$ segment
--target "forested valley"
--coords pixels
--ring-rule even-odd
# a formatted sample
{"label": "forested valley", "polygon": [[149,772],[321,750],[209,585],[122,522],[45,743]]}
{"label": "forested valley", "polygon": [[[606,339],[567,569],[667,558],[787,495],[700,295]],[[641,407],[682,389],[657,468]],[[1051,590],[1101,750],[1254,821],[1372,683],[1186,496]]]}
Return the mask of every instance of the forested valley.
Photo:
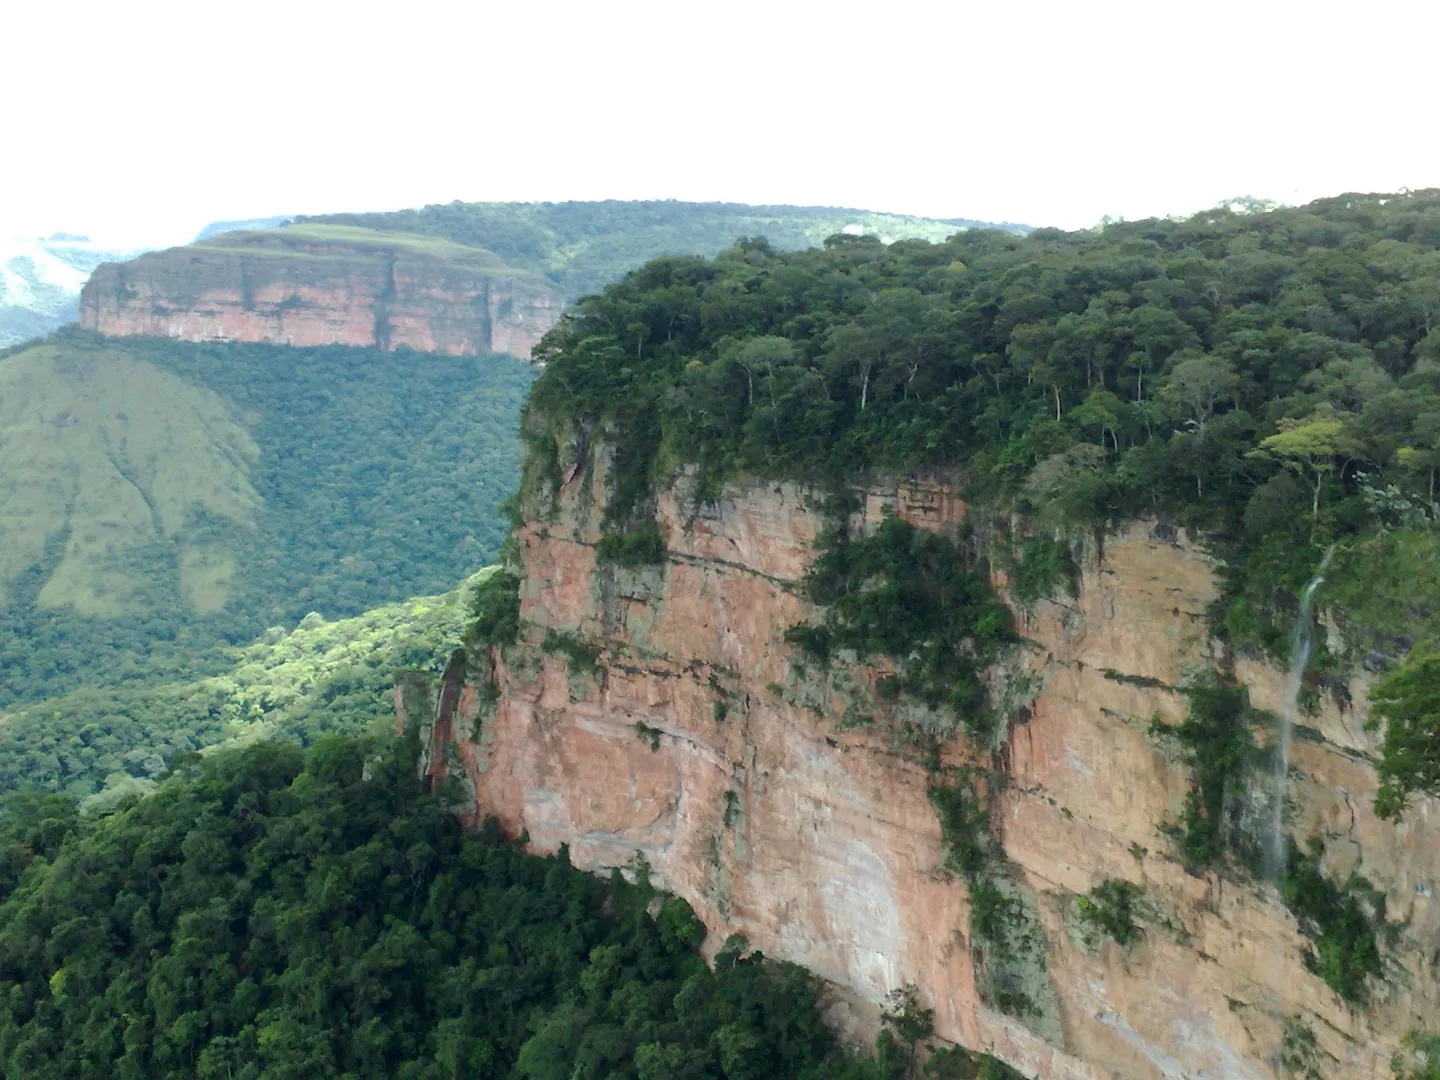
{"label": "forested valley", "polygon": [[263,731],[308,739],[323,730],[361,731],[386,712],[394,670],[439,664],[463,622],[465,576],[494,561],[509,525],[500,507],[519,481],[518,413],[535,371],[509,357],[452,357],[340,347],[312,348],[101,337],[71,329],[0,355],[0,412],[5,412],[0,488],[6,507],[0,563],[9,574],[0,622],[0,792],[37,789],[81,799],[151,787],[174,755]]}
{"label": "forested valley", "polygon": [[[683,474],[698,507],[753,479],[798,481],[814,494],[828,525],[802,589],[816,616],[783,632],[805,663],[891,658],[877,694],[952,714],[980,746],[1004,729],[987,700],[986,668],[1022,639],[1012,610],[1075,589],[1075,553],[1135,517],[1198,540],[1215,557],[1223,585],[1208,622],[1228,652],[1285,664],[1307,583],[1334,622],[1299,675],[1306,698],[1343,694],[1353,671],[1375,676],[1372,699],[1386,727],[1376,811],[1400,819],[1416,794],[1440,794],[1440,503],[1440,191],[1340,197],[1293,209],[1238,203],[1184,219],[1110,223],[1089,232],[970,230],[937,242],[839,234],[800,252],[752,235],[715,254],[660,257],[609,285],[582,268],[564,281],[582,298],[536,350],[544,368],[350,350],[51,339],[77,356],[123,353],[220,397],[264,452],[249,466],[237,435],[224,491],[254,486],[254,509],[192,516],[186,537],[235,555],[221,610],[199,614],[181,596],[181,540],[136,553],[132,614],[100,620],[38,602],[66,552],[56,544],[7,597],[0,643],[7,706],[0,743],[0,1076],[13,1077],[379,1078],[1014,1078],[1006,1065],[960,1049],[930,1050],[932,1018],[912,991],[896,991],[875,1049],[843,1046],[823,1018],[829,991],[811,975],[753,952],[742,938],[713,943],[688,905],[654,890],[642,857],[604,881],[523,851],[524,839],[459,828],[453,789],[426,790],[415,735],[392,736],[387,691],[402,671],[437,671],[456,643],[483,650],[516,642],[520,582],[500,503],[518,484],[517,512],[544,515],[579,447],[608,446],[600,564],[637,571],[668,558],[656,499]],[[1254,869],[1258,855],[1234,840],[1238,782],[1264,758],[1246,696],[1220,671],[1184,687],[1190,713],[1163,735],[1194,776],[1178,820],[1161,824],[1191,875]],[[1363,1010],[1380,975],[1386,914],[1355,878],[1338,885],[1292,840],[1274,885],[1314,946],[1306,961],[1352,1010]],[[857,481],[876,475],[946,476],[965,492],[973,524],[953,543],[892,518],[864,536],[850,530]],[[985,860],[998,858],[984,807],[944,769],[935,740],[926,755],[946,865],[1003,922],[1006,908]],[[441,207],[392,218],[409,231],[449,236],[493,225],[483,210]],[[1117,943],[1135,929],[1123,887],[1080,898]],[[512,245],[559,275],[563,215]],[[521,478],[515,426],[522,402],[527,465]],[[507,563],[442,592],[497,556]],[[356,214],[327,219],[384,228]]]}
{"label": "forested valley", "polygon": [[494,560],[507,526],[499,505],[513,492],[520,465],[514,420],[534,375],[529,365],[504,357],[458,358],[337,347],[305,349],[258,345],[195,344],[149,339],[109,340],[72,330],[0,357],[6,406],[47,421],[9,431],[0,485],[7,501],[5,565],[11,575],[0,617],[0,708],[64,695],[78,688],[192,680],[230,667],[229,648],[246,645],[271,628],[290,629],[311,611],[331,620],[455,586],[465,575]]}
{"label": "forested valley", "polygon": [[[890,1080],[911,1074],[930,1021],[915,1001],[898,994],[875,1056],[860,1057],[840,1046],[822,1016],[826,990],[802,969],[769,961],[735,937],[718,948],[712,970],[696,952],[706,933],[686,903],[653,890],[643,860],[603,881],[572,868],[563,849],[551,859],[528,855],[492,828],[465,834],[442,798],[421,791],[416,741],[327,735],[307,753],[282,740],[183,762],[149,798],[129,797],[98,818],[79,818],[64,796],[12,796],[0,825],[0,1073],[9,1078],[272,1080],[326,1077],[569,1080],[573,1077]],[[930,1056],[922,1073],[931,1078],[1006,1080],[1016,1075],[998,1062],[955,1048]]]}
{"label": "forested valley", "polygon": [[492,569],[445,594],[385,605],[349,618],[330,620],[311,612],[290,632],[273,629],[251,643],[222,650],[223,664],[211,673],[198,663],[193,671],[157,672],[116,685],[84,686],[35,702],[12,705],[0,726],[0,792],[54,792],[78,801],[82,812],[96,812],[130,794],[150,792],[176,759],[215,745],[278,738],[308,744],[327,732],[356,733],[393,727],[393,692],[398,672],[438,672],[450,652],[462,641],[473,589]]}

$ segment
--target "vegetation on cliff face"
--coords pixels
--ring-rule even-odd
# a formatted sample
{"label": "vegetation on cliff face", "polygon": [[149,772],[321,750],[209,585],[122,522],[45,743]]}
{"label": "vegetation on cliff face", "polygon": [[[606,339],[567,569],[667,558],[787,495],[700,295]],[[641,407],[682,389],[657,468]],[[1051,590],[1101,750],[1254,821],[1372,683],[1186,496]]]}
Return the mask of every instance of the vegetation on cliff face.
{"label": "vegetation on cliff face", "polygon": [[1172,736],[1180,743],[1192,771],[1191,790],[1187,793],[1178,824],[1164,827],[1175,835],[1182,858],[1193,868],[1217,867],[1233,857],[1245,865],[1260,866],[1263,839],[1254,828],[1264,808],[1253,805],[1258,771],[1264,756],[1255,742],[1251,728],[1261,720],[1251,708],[1244,688],[1211,674],[1188,687],[1189,710],[1183,723],[1172,729],[1157,721],[1152,726],[1152,734],[1162,737]]}
{"label": "vegetation on cliff face", "polygon": [[1440,628],[1435,478],[1440,458],[1440,191],[1390,196],[1342,196],[1295,209],[1243,212],[1217,208],[1185,220],[1122,223],[1089,233],[971,231],[939,244],[833,236],[822,249],[783,254],[763,240],[748,240],[710,260],[686,256],[656,260],[572,309],[537,351],[547,365],[531,396],[528,426],[567,445],[578,426],[614,441],[633,507],[646,508],[633,482],[664,483],[679,463],[698,467],[702,498],[730,476],[793,477],[835,490],[865,471],[948,471],[975,502],[1017,511],[1050,530],[1089,529],[1147,513],[1199,532],[1230,568],[1215,625],[1238,648],[1286,654],[1298,594],[1332,544],[1337,549],[1319,600],[1355,598],[1341,609],[1347,655],[1317,657],[1317,672],[1388,663]]}
{"label": "vegetation on cliff face", "polygon": [[1251,708],[1244,688],[1212,674],[1194,682],[1186,691],[1190,706],[1185,720],[1174,729],[1155,721],[1151,734],[1179,741],[1193,776],[1178,823],[1162,824],[1161,829],[1175,837],[1181,857],[1193,871],[1242,871],[1257,876],[1273,870],[1282,899],[1310,942],[1303,961],[1351,1006],[1363,1006],[1369,1001],[1372,981],[1384,977],[1381,948],[1389,932],[1384,897],[1357,871],[1338,882],[1325,872],[1323,838],[1311,837],[1303,850],[1287,839],[1283,866],[1266,867],[1265,847],[1275,839],[1267,834],[1275,794],[1261,777],[1270,772],[1270,753],[1257,746],[1253,730],[1270,719]]}
{"label": "vegetation on cliff face", "polygon": [[[325,1078],[570,1080],[579,1075],[634,1080],[903,1080],[914,1064],[888,1033],[877,1061],[859,1061],[842,1052],[821,1017],[818,981],[798,968],[771,962],[732,939],[718,953],[713,971],[696,953],[705,930],[682,900],[655,894],[641,864],[634,883],[598,879],[572,868],[565,854],[539,859],[487,831],[464,834],[441,798],[421,792],[416,741],[328,736],[307,754],[291,744],[268,743],[187,763],[149,798],[128,800],[106,817],[81,821],[55,799],[13,800],[0,826],[0,1066],[6,1078],[261,1080]],[[945,1053],[931,1077],[1007,1076],[962,1051]]]}
{"label": "vegetation on cliff face", "polygon": [[1019,1019],[1045,1037],[1059,1044],[1062,1038],[1056,993],[1046,970],[1046,937],[1032,896],[1008,864],[986,803],[991,786],[1000,779],[968,770],[932,785],[927,792],[939,818],[945,853],[943,869],[959,877],[968,888],[970,909],[968,943],[975,968],[977,989],[987,1005]]}
{"label": "vegetation on cliff face", "polygon": [[1076,897],[1075,905],[1078,917],[1093,929],[1106,935],[1123,947],[1127,947],[1139,940],[1143,932],[1136,922],[1137,910],[1145,892],[1144,887],[1122,879],[1111,878],[1094,887],[1087,896]]}
{"label": "vegetation on cliff face", "polygon": [[811,657],[826,665],[836,653],[849,653],[862,660],[878,656],[900,658],[900,671],[881,682],[881,695],[892,698],[902,692],[932,707],[949,709],[975,736],[989,737],[995,724],[981,676],[1003,646],[1016,640],[1009,611],[990,590],[987,565],[943,538],[891,517],[869,536],[849,537],[845,525],[837,526],[813,562],[805,584],[810,599],[825,611],[821,625],[793,627],[786,636]]}
{"label": "vegetation on cliff face", "polygon": [[1414,1032],[1406,1038],[1402,1050],[1393,1057],[1392,1064],[1395,1080],[1440,1080],[1440,1036],[1418,1032]]}
{"label": "vegetation on cliff face", "polygon": [[519,602],[519,576],[505,568],[496,568],[478,576],[470,600],[470,620],[466,636],[469,644],[483,648],[490,648],[514,645],[520,629]]}
{"label": "vegetation on cliff face", "polygon": [[[891,239],[943,239],[960,228],[987,224],[965,219],[938,220],[839,208],[649,201],[604,201],[551,203],[449,203],[393,212],[331,214],[296,218],[299,225],[345,225],[431,236],[493,251],[509,264],[546,275],[570,301],[603,288],[651,259],[668,255],[713,256],[744,235],[764,235],[779,249],[815,247],[831,235],[858,228],[871,235]],[[1002,226],[1018,233],[1028,231],[1022,226]]]}
{"label": "vegetation on cliff face", "polygon": [[[922,1076],[931,1080],[1023,1080],[1022,1075],[996,1058],[957,1047],[937,1047],[933,1045],[934,1011],[923,1006],[918,990],[912,983],[889,992],[883,1011],[886,1028],[878,1040],[877,1047],[881,1073],[895,1080]],[[923,1068],[919,1064],[919,1053],[923,1046],[928,1052]]]}
{"label": "vegetation on cliff face", "polygon": [[110,340],[71,331],[0,358],[0,493],[6,502],[0,570],[6,601],[0,612],[0,706],[67,693],[79,684],[186,680],[227,666],[219,647],[250,641],[271,625],[292,625],[312,610],[334,619],[418,594],[437,592],[495,557],[508,525],[499,508],[520,476],[516,417],[534,375],[531,366],[506,358],[456,358],[338,347],[302,349],[260,345],[194,344],[148,339]]}
{"label": "vegetation on cliff face", "polygon": [[1281,886],[1282,895],[1311,944],[1304,957],[1307,968],[1317,974],[1349,1004],[1363,1007],[1370,999],[1371,981],[1383,977],[1382,939],[1387,933],[1385,896],[1360,874],[1352,872],[1346,880],[1336,883],[1323,868],[1324,842],[1314,836],[1303,852],[1291,842]]}
{"label": "vegetation on cliff face", "polygon": [[1433,796],[1440,793],[1440,647],[1427,643],[1415,649],[1398,667],[1389,672],[1373,686],[1370,695],[1373,713],[1372,727],[1383,720],[1385,729],[1382,759],[1379,766],[1381,788],[1376,800],[1376,811],[1383,817],[1400,817],[1408,793],[1419,791]]}

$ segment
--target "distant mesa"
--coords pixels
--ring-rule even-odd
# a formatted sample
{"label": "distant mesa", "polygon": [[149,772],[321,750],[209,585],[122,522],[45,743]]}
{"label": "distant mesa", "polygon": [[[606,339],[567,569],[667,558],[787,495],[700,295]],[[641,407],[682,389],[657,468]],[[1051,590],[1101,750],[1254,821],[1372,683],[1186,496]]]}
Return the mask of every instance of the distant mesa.
{"label": "distant mesa", "polygon": [[222,232],[196,244],[143,255],[131,262],[100,265],[85,286],[80,301],[80,325],[111,337],[151,336],[190,341],[235,341],[307,346],[338,344],[458,355],[504,353],[524,358],[559,317],[563,302],[554,287],[538,275],[514,268],[489,251],[440,238],[343,225],[307,224],[283,228]]}
{"label": "distant mesa", "polygon": [[299,345],[343,344],[462,354],[499,352],[524,357],[559,317],[562,307],[599,290],[656,257],[714,256],[744,237],[763,237],[780,251],[817,246],[838,232],[890,241],[912,239],[939,241],[966,227],[995,227],[1018,234],[1029,230],[1019,225],[992,226],[969,219],[932,219],[843,208],[662,201],[542,203],[448,203],[401,211],[262,218],[211,223],[190,246],[147,254],[122,266],[101,266],[84,290],[79,320],[84,327],[112,336],[147,335],[195,342],[221,340]]}

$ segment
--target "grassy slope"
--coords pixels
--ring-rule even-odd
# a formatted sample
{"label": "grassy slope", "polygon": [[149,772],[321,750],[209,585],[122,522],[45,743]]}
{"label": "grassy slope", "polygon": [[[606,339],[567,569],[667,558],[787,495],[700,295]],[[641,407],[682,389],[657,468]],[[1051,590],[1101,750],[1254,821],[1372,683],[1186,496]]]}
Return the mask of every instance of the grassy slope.
{"label": "grassy slope", "polygon": [[[222,234],[194,245],[207,250],[230,251],[261,256],[302,260],[346,259],[354,257],[354,253],[387,255],[434,260],[478,270],[503,271],[509,269],[501,258],[489,251],[436,236],[389,231],[347,225],[303,224],[276,230],[240,231]],[[318,245],[333,245],[351,250],[304,250]]]}
{"label": "grassy slope", "polygon": [[195,610],[207,614],[222,608],[235,563],[234,548],[186,534],[186,523],[198,510],[242,533],[254,529],[260,500],[250,482],[260,451],[232,407],[216,393],[189,383],[124,350],[100,344],[66,345],[45,342],[0,362],[0,582],[10,582],[26,568],[42,561],[49,541],[63,544],[62,553],[37,598],[43,607],[70,607],[84,615],[111,616],[145,603],[146,583],[133,572],[138,557],[158,544],[178,542],[181,593]]}
{"label": "grassy slope", "polygon": [[511,265],[489,250],[439,236],[334,224],[306,224],[277,229],[242,230],[223,233],[189,245],[145,254],[114,267],[92,280],[101,291],[124,291],[143,281],[171,307],[187,308],[212,291],[243,293],[276,285],[341,287],[354,276],[373,280],[385,273],[388,262],[403,276],[417,275],[478,283],[497,278],[519,281],[534,289],[550,290],[553,285],[538,273]]}
{"label": "grassy slope", "polygon": [[954,222],[834,207],[756,206],[729,203],[645,202],[608,201],[589,203],[453,203],[388,213],[337,214],[301,219],[294,228],[314,228],[316,224],[344,225],[436,236],[491,250],[511,264],[545,274],[569,300],[595,291],[656,256],[679,254],[715,255],[742,236],[764,236],[782,250],[818,246],[826,237],[857,226],[881,238],[941,240],[959,230]]}
{"label": "grassy slope", "polygon": [[334,347],[311,349],[137,339],[107,340],[76,331],[0,359],[0,588],[0,705],[62,694],[79,684],[155,680],[220,669],[217,647],[247,641],[270,625],[291,625],[312,609],[334,619],[440,588],[494,558],[507,528],[498,506],[518,484],[517,416],[533,376],[532,367],[505,357],[457,358]]}
{"label": "grassy slope", "polygon": [[411,599],[332,622],[310,614],[293,631],[271,630],[252,644],[230,651],[226,668],[217,674],[115,688],[90,687],[0,713],[0,791],[45,790],[106,801],[130,790],[147,790],[177,754],[225,742],[275,734],[307,741],[327,731],[358,732],[375,723],[390,723],[390,693],[397,671],[434,668],[460,640],[470,591],[491,569],[443,595]]}

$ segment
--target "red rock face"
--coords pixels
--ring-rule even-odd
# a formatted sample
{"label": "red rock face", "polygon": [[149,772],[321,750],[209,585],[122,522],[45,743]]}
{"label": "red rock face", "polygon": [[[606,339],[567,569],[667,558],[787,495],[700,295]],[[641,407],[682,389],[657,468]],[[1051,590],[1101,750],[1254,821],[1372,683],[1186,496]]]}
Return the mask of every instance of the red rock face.
{"label": "red rock face", "polygon": [[[495,678],[499,705],[472,691],[462,696],[426,768],[463,779],[471,821],[493,814],[542,853],[567,843],[577,865],[601,871],[644,856],[658,882],[687,899],[710,928],[712,946],[738,931],[768,955],[798,963],[873,1003],[905,983],[916,983],[942,1037],[1001,1056],[1030,1076],[1056,1078],[1270,1077],[1287,1028],[1300,1023],[1315,1033],[1318,1075],[1348,1080],[1388,1075],[1388,1060],[1407,1030],[1440,1028],[1433,945],[1440,928],[1439,802],[1425,800],[1398,829],[1370,813],[1376,778],[1363,732],[1365,686],[1356,682],[1349,711],[1328,703],[1314,722],[1324,739],[1296,743],[1295,835],[1329,834],[1339,877],[1356,865],[1386,892],[1393,917],[1408,920],[1390,953],[1398,969],[1369,1011],[1350,1011],[1303,962],[1306,940],[1269,885],[1187,874],[1159,825],[1176,819],[1189,785],[1188,769],[1149,729],[1153,717],[1177,723],[1187,707],[1176,687],[1222,660],[1204,617],[1217,589],[1215,563],[1194,545],[1137,523],[1088,551],[1077,593],[1015,612],[1028,645],[1010,660],[1027,704],[997,753],[1011,777],[990,808],[1012,873],[1033,894],[1057,1016],[1048,1031],[997,1012],[979,994],[966,886],[942,872],[941,828],[926,793],[936,774],[882,728],[859,723],[856,705],[875,714],[873,669],[807,670],[784,639],[785,629],[813,615],[797,588],[822,521],[802,490],[772,484],[734,491],[710,509],[667,496],[659,509],[671,556],[663,567],[630,570],[596,564],[603,497],[577,477],[521,531],[523,641],[500,658],[472,657],[472,685]],[[1081,939],[1074,898],[1113,877],[1144,886],[1148,913],[1137,945]],[[960,492],[936,483],[891,485],[865,494],[865,519],[874,524],[888,508],[921,526],[953,532],[968,512]],[[552,629],[600,648],[599,673],[580,670],[541,644]],[[1238,668],[1258,705],[1272,707],[1284,674],[1253,661]],[[958,734],[943,749],[944,764],[997,760]]]}
{"label": "red rock face", "polygon": [[80,325],[110,336],[157,336],[189,341],[263,342],[301,346],[337,344],[452,354],[506,353],[528,359],[532,348],[557,320],[563,304],[555,292],[535,277],[511,271],[483,252],[493,265],[426,257],[394,248],[382,250],[335,243],[277,250],[259,245],[200,245],[149,254],[127,263],[101,265],[87,282],[81,297]]}

